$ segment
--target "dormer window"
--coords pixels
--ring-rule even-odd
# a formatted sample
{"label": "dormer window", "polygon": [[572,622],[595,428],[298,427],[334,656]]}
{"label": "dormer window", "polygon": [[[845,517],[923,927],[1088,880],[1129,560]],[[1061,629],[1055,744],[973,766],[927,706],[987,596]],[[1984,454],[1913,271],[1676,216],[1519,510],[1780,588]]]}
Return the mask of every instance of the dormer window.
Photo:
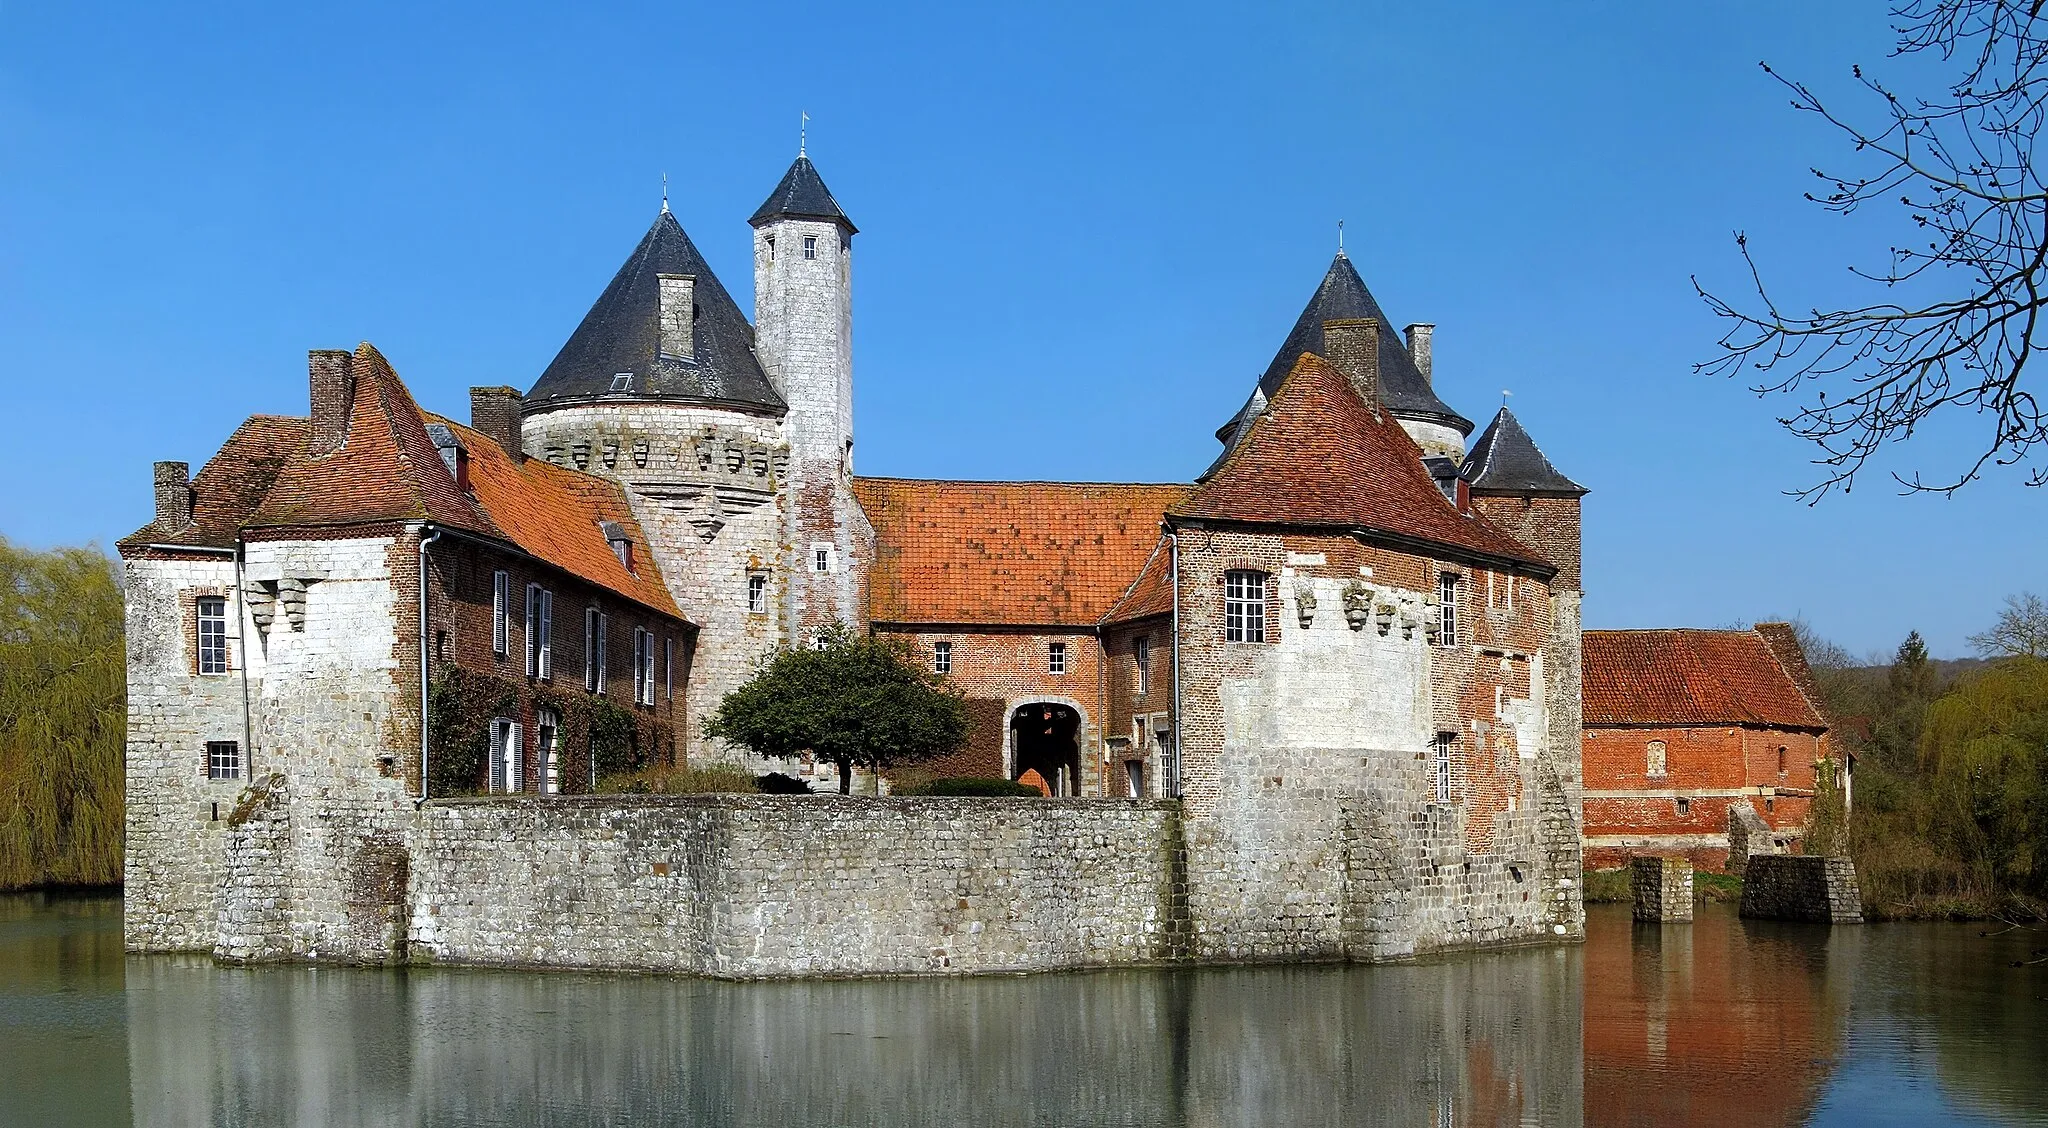
{"label": "dormer window", "polygon": [[632,391],[633,372],[621,372],[613,375],[609,391],[616,393]]}
{"label": "dormer window", "polygon": [[635,570],[633,543],[628,533],[620,523],[613,521],[602,521],[600,525],[600,530],[622,565],[629,573]]}
{"label": "dormer window", "polygon": [[803,250],[803,257],[807,260],[816,259],[817,239],[816,235],[805,235],[802,240]]}
{"label": "dormer window", "polygon": [[459,489],[466,493],[474,493],[473,486],[471,479],[470,456],[465,448],[459,446],[455,447],[454,471],[454,478]]}

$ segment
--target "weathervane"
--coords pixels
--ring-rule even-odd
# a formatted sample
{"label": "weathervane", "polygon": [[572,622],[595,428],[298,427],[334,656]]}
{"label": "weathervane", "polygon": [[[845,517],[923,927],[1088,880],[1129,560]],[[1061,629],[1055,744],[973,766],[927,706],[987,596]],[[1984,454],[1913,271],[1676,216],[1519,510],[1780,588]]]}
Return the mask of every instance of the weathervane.
{"label": "weathervane", "polygon": [[662,181],[661,213],[666,214],[670,211],[668,195],[668,177],[665,171],[661,175]]}
{"label": "weathervane", "polygon": [[1512,395],[1511,391],[1503,388],[1502,393],[1503,399],[1503,410],[1507,407],[1508,398]]}
{"label": "weathervane", "polygon": [[1341,218],[1337,223],[1338,255],[1343,256],[1345,252],[1344,243],[1344,222]]}
{"label": "weathervane", "polygon": [[807,138],[807,130],[808,116],[807,112],[801,112],[799,158],[806,156]]}

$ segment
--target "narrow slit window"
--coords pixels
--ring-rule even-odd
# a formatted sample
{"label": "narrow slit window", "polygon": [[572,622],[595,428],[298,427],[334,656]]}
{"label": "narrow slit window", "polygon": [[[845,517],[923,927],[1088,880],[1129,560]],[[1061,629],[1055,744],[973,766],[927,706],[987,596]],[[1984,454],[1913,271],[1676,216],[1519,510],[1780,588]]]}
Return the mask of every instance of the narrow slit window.
{"label": "narrow slit window", "polygon": [[197,626],[197,672],[203,675],[226,674],[229,670],[226,612],[226,599],[222,597],[200,597],[196,602]]}
{"label": "narrow slit window", "polygon": [[673,701],[674,691],[674,638],[665,636],[663,645],[664,655],[664,699]]}
{"label": "narrow slit window", "polygon": [[1151,642],[1148,636],[1140,636],[1135,640],[1133,652],[1135,663],[1135,695],[1142,697],[1149,693]]}
{"label": "narrow slit window", "polygon": [[495,571],[493,578],[493,653],[500,656],[506,655],[508,651],[508,625],[509,577],[506,571]]}
{"label": "narrow slit window", "polygon": [[1440,573],[1439,583],[1440,645],[1455,646],[1459,641],[1458,591],[1460,587],[1456,573]]}

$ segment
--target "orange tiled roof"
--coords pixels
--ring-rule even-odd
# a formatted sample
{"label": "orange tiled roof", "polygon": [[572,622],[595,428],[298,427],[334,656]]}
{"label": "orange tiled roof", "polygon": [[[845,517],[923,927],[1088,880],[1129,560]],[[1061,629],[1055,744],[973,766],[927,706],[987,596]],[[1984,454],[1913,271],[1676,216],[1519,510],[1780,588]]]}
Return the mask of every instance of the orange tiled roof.
{"label": "orange tiled roof", "polygon": [[1162,512],[1188,495],[1184,485],[962,482],[857,477],[852,487],[875,532],[876,558],[869,575],[869,617],[879,622],[1086,626],[1095,624],[1125,593],[1158,543]]}
{"label": "orange tiled roof", "polygon": [[158,544],[232,549],[240,528],[259,505],[288,461],[304,449],[309,425],[307,419],[258,414],[249,418],[227,439],[218,453],[204,465],[192,481],[193,523],[180,531],[161,530],[152,522],[116,543],[118,547]]}
{"label": "orange tiled roof", "polygon": [[1168,539],[1162,535],[1142,570],[1122,596],[1103,618],[1104,624],[1130,621],[1150,616],[1167,614],[1173,612],[1173,584],[1171,552]]}
{"label": "orange tiled roof", "polygon": [[1763,636],[1755,631],[1664,629],[1583,632],[1583,716],[1585,725],[1695,725],[1748,724],[1817,729],[1827,725]]}
{"label": "orange tiled roof", "polygon": [[[530,457],[517,464],[494,440],[465,426],[434,417],[452,428],[470,458],[470,477],[475,497],[501,536],[529,554],[585,580],[664,613],[682,618],[659,572],[646,538],[634,517],[621,486],[609,480]],[[635,543],[635,570],[627,571],[598,527],[601,521],[617,521]]]}
{"label": "orange tiled roof", "polygon": [[1439,491],[1421,462],[1421,451],[1388,412],[1375,413],[1356,392],[1349,379],[1322,358],[1304,352],[1249,430],[1220,465],[1185,501],[1169,509],[1171,516],[1307,526],[1356,528],[1548,568],[1555,566],[1474,511],[1461,511]]}

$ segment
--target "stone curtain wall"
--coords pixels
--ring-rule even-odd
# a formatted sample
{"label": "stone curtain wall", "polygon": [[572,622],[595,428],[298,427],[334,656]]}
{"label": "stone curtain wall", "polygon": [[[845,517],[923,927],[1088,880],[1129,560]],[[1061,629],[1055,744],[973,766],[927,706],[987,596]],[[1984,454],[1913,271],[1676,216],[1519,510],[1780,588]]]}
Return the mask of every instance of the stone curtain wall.
{"label": "stone curtain wall", "polygon": [[1848,859],[1798,855],[1753,855],[1747,860],[1740,910],[1741,917],[1839,924],[1863,923],[1860,892],[1852,861]]}
{"label": "stone curtain wall", "polygon": [[849,801],[798,798],[599,796],[543,800],[434,802],[422,811],[413,838],[409,891],[411,955],[454,963],[630,968],[747,977],[1003,972],[1148,963],[1170,959],[1183,950],[1184,927],[1176,922],[1177,804],[896,798]]}

